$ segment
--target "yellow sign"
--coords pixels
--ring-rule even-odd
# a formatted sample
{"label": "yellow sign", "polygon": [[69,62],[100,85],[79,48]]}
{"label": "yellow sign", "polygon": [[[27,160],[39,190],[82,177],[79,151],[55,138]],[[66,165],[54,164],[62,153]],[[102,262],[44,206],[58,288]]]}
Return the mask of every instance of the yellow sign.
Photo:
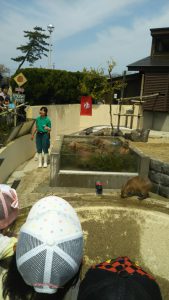
{"label": "yellow sign", "polygon": [[16,82],[19,87],[26,83],[27,81],[26,77],[22,74],[24,73],[19,73],[18,75],[14,77],[15,82]]}

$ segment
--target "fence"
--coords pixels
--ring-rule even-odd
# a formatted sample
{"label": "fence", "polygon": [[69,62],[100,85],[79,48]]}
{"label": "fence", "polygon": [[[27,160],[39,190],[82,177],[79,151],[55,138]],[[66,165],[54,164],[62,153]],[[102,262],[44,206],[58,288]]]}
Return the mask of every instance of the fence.
{"label": "fence", "polygon": [[[8,137],[13,129],[19,126],[19,124],[21,124],[26,121],[26,115],[25,108],[25,104],[21,104],[15,107],[16,108],[1,107],[0,114],[0,147],[2,147],[5,143],[6,145],[6,139],[7,141]],[[15,130],[16,132],[16,129]]]}

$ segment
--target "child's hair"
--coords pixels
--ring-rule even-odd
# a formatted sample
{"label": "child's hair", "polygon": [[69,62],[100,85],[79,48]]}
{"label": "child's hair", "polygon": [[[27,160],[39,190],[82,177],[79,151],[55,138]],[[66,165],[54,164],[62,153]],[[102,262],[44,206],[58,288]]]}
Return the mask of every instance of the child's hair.
{"label": "child's hair", "polygon": [[[70,287],[74,285],[79,276],[82,261],[83,249],[83,237],[80,222],[76,213],[69,203],[63,199],[55,196],[47,196],[49,197],[43,198],[34,204],[29,213],[26,221],[21,228],[16,249],[16,255],[15,260],[12,261],[3,283],[3,290],[4,296],[9,296],[11,300],[18,299],[43,299],[54,298],[53,294],[55,294],[55,299],[63,299]],[[48,297],[43,294],[52,294]]]}
{"label": "child's hair", "polygon": [[10,300],[41,300],[46,300],[51,299],[60,300],[64,299],[65,296],[71,287],[74,287],[78,281],[80,277],[80,275],[82,264],[79,267],[79,269],[77,273],[65,284],[63,288],[58,289],[57,294],[56,293],[52,294],[49,296],[49,294],[37,293],[32,286],[27,285],[20,274],[17,268],[16,261],[16,254],[14,254],[9,264],[8,268],[8,272],[4,274],[3,279],[3,295],[4,299],[8,296]]}
{"label": "child's hair", "polygon": [[2,91],[5,89],[9,89],[9,85],[5,84],[2,84],[1,87]]}
{"label": "child's hair", "polygon": [[4,102],[4,97],[2,96],[0,96],[0,102]]}
{"label": "child's hair", "polygon": [[1,230],[7,227],[17,218],[19,210],[18,203],[18,199],[17,194],[15,190],[9,186],[4,184],[0,184],[0,230]]}
{"label": "child's hair", "polygon": [[44,106],[40,108],[40,111],[44,110],[42,111],[44,111],[46,116],[47,116],[48,111],[47,107]]}
{"label": "child's hair", "polygon": [[10,103],[10,97],[11,96],[7,95],[6,94],[5,101],[9,101]]}
{"label": "child's hair", "polygon": [[78,297],[78,300],[119,300],[162,300],[162,298],[159,287],[153,277],[147,273],[140,267],[135,264],[127,257],[118,257],[118,258],[105,262],[99,264],[90,268],[86,274],[83,280],[80,285]]}

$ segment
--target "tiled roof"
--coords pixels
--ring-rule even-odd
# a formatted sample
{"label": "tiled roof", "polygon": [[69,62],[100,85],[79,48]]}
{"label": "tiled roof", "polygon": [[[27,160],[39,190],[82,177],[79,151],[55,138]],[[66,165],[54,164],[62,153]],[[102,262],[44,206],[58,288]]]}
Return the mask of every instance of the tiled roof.
{"label": "tiled roof", "polygon": [[158,56],[154,57],[148,56],[131,64],[127,66],[129,71],[137,70],[142,69],[145,67],[149,67],[153,68],[154,67],[158,67],[169,68],[169,56],[162,57]]}

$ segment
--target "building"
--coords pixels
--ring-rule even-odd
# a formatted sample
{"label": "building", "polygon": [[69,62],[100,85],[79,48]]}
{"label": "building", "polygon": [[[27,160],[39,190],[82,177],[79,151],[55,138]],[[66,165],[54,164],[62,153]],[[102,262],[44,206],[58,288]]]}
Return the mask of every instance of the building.
{"label": "building", "polygon": [[[140,87],[141,92],[141,84],[143,91],[143,95],[150,95],[158,93],[160,94],[158,96],[147,99],[143,106],[144,128],[149,128],[157,130],[169,131],[169,28],[156,28],[150,30],[152,38],[152,43],[150,56],[146,57],[127,66],[128,71],[138,71],[135,75],[137,79],[137,87]],[[135,90],[136,88],[133,83],[133,86],[130,86],[130,93],[126,92],[125,97],[134,96]],[[142,84],[140,79],[140,75],[142,78]],[[128,78],[126,78],[126,82],[128,83]],[[139,96],[136,93],[135,96]]]}

